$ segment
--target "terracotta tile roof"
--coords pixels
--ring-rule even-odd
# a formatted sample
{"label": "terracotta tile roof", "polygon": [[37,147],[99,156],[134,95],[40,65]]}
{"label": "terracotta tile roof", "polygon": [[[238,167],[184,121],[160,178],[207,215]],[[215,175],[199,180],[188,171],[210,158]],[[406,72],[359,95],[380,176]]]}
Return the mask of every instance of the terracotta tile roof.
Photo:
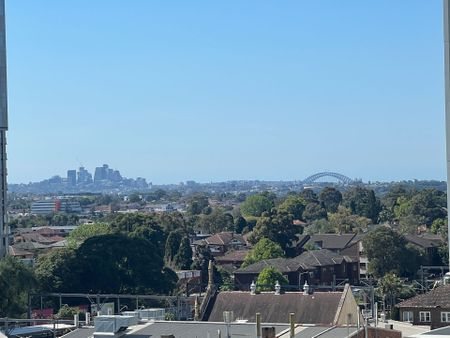
{"label": "terracotta tile roof", "polygon": [[435,308],[439,307],[444,308],[450,308],[450,285],[442,285],[426,293],[413,297],[402,302],[396,305],[397,307],[402,308]]}
{"label": "terracotta tile roof", "polygon": [[231,240],[236,240],[242,243],[242,245],[245,245],[246,243],[245,239],[240,234],[236,234],[232,232],[222,232],[214,235],[203,240],[209,245],[228,245],[233,241]]}
{"label": "terracotta tile roof", "polygon": [[9,246],[9,254],[12,256],[32,256],[33,254],[32,252],[22,249],[18,247],[13,246]]}
{"label": "terracotta tile roof", "polygon": [[287,323],[288,319],[289,313],[295,313],[295,319],[296,323],[309,324],[324,324],[328,325],[332,324],[338,311],[340,301],[343,294],[342,292],[318,292],[308,295],[297,292],[291,292],[279,295],[272,293],[264,293],[252,295],[248,292],[231,292],[219,292],[215,301],[210,315],[207,321],[223,321],[223,311],[233,311],[235,319],[244,319],[255,323],[255,315],[257,312],[261,313],[262,321],[276,323]]}

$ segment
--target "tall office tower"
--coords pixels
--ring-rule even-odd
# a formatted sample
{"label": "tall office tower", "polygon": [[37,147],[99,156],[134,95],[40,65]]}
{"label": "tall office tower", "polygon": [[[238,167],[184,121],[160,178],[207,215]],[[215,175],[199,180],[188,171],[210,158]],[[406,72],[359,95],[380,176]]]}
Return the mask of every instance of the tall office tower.
{"label": "tall office tower", "polygon": [[6,209],[7,187],[6,174],[7,176],[6,165],[6,132],[8,128],[7,107],[7,82],[6,59],[6,38],[5,15],[5,0],[0,0],[0,257],[5,256],[7,251],[9,230],[7,228],[7,213]]}
{"label": "tall office tower", "polygon": [[71,187],[72,187],[76,186],[77,180],[77,175],[76,170],[68,170],[67,173],[67,185]]}

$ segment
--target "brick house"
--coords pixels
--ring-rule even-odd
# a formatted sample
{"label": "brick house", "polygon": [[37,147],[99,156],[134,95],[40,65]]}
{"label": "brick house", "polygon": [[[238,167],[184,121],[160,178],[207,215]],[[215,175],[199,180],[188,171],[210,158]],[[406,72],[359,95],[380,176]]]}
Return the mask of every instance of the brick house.
{"label": "brick house", "polygon": [[222,232],[211,236],[204,239],[198,240],[193,242],[193,251],[195,252],[196,247],[200,245],[207,245],[213,256],[221,256],[230,250],[241,250],[247,247],[247,243],[243,236],[232,232]]}
{"label": "brick house", "polygon": [[302,286],[306,281],[311,285],[316,287],[323,286],[330,286],[345,281],[353,285],[359,284],[359,264],[357,260],[347,256],[342,256],[329,250],[324,249],[318,250],[307,251],[294,258],[279,258],[264,260],[234,271],[235,287],[241,290],[248,290],[252,282],[256,280],[260,272],[267,267],[273,267],[283,274],[289,282],[289,285],[298,286]]}
{"label": "brick house", "polygon": [[400,321],[409,322],[415,325],[430,325],[432,329],[450,325],[450,285],[442,285],[426,293],[408,299],[396,305],[396,306],[400,311]]}

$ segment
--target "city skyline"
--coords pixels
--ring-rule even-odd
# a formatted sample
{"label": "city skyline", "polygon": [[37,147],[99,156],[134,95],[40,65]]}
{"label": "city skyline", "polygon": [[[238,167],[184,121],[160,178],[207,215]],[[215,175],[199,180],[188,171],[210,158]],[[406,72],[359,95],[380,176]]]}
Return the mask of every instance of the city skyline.
{"label": "city skyline", "polygon": [[235,179],[296,180],[326,168],[365,180],[445,179],[442,4],[437,1],[380,2],[371,4],[349,1],[344,4],[331,1],[287,2],[283,5],[233,2],[214,4],[200,2],[169,4],[138,1],[127,7],[118,1],[65,3],[50,1],[40,4],[7,1],[10,120],[8,147],[10,184],[41,180],[55,173],[64,174],[66,167],[95,167],[99,158],[133,177],[141,176],[157,184],[194,180],[199,182],[222,181]]}

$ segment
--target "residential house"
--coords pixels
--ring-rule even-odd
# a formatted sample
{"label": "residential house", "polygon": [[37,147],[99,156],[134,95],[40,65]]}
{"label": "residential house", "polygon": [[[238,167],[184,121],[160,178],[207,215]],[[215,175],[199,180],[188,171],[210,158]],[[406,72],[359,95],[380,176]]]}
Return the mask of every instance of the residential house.
{"label": "residential house", "polygon": [[289,322],[288,317],[290,313],[294,313],[294,322],[300,324],[331,325],[351,325],[357,323],[359,314],[357,304],[349,285],[346,284],[343,291],[335,292],[297,292],[289,292],[278,294],[271,292],[265,292],[257,294],[246,291],[227,291],[219,292],[212,300],[212,304],[210,310],[205,313],[204,319],[211,322],[223,321],[223,313],[226,311],[232,311],[236,319],[251,322],[256,322],[255,313],[261,313],[261,320],[265,322],[282,323]]}
{"label": "residential house", "polygon": [[415,325],[430,325],[432,329],[450,325],[450,284],[439,286],[429,292],[415,296],[396,305],[396,306],[400,311],[400,320],[411,323]]}
{"label": "residential house", "polygon": [[230,272],[233,272],[241,267],[246,257],[250,251],[248,250],[234,250],[226,253],[225,255],[221,256],[216,256],[215,258],[215,262],[217,266],[220,266],[226,270]]}
{"label": "residential house", "polygon": [[240,250],[247,247],[247,243],[243,236],[239,234],[232,232],[221,232],[206,238],[193,242],[193,246],[194,252],[196,247],[203,244],[207,245],[214,257],[223,255],[230,250]]}
{"label": "residential house", "polygon": [[414,246],[425,253],[425,260],[424,265],[443,265],[441,257],[439,254],[439,247],[442,245],[443,241],[441,236],[432,234],[424,233],[426,234],[416,235],[406,234],[404,236],[408,243],[412,244]]}
{"label": "residential house", "polygon": [[340,283],[347,282],[353,285],[359,284],[359,265],[358,260],[347,256],[342,256],[336,253],[326,249],[307,251],[294,258],[279,258],[264,260],[239,269],[234,272],[235,286],[240,290],[248,290],[252,282],[256,280],[260,272],[267,267],[272,267],[276,269],[286,277],[290,284],[288,285],[301,287],[306,281],[311,285],[317,288],[327,286],[331,287]]}

